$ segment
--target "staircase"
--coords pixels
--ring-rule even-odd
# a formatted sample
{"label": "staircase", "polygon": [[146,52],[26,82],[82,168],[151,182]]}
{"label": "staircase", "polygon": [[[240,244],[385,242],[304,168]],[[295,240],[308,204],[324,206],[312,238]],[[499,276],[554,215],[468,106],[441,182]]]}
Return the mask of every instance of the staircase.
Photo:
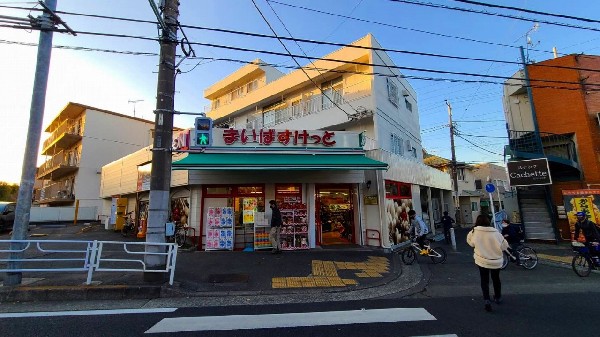
{"label": "staircase", "polygon": [[536,240],[555,241],[556,239],[551,217],[551,213],[548,209],[546,198],[545,187],[530,187],[528,188],[518,188],[518,197],[521,214],[521,218],[525,229],[526,239],[531,240]]}

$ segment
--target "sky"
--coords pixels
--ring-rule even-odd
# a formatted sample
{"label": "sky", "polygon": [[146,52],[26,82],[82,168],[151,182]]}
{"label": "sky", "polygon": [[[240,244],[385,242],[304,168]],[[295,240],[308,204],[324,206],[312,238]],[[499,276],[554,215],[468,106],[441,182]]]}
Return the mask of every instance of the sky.
{"label": "sky", "polygon": [[[426,0],[431,4],[462,8],[457,10],[424,6],[421,0],[392,1],[388,0],[256,0],[181,0],[179,21],[183,25],[273,35],[255,4],[279,36],[348,44],[371,32],[385,49],[484,59],[489,61],[460,60],[403,53],[388,53],[396,65],[419,70],[402,70],[402,75],[418,77],[408,80],[417,93],[417,103],[420,116],[422,145],[428,152],[447,158],[451,157],[446,99],[451,104],[456,127],[461,136],[456,138],[457,161],[470,163],[483,162],[504,163],[503,148],[507,141],[502,102],[502,84],[463,82],[467,80],[486,80],[480,77],[434,73],[428,70],[511,77],[520,65],[500,63],[496,61],[521,62],[519,46],[526,47],[528,60],[539,62],[553,57],[552,50],[556,46],[559,55],[575,53],[600,54],[600,24],[583,21],[481,6],[449,0]],[[85,34],[80,32],[106,33],[156,38],[159,33],[155,24],[97,18],[72,14],[90,14],[142,20],[156,20],[149,2],[144,0],[57,0],[59,15],[78,35],[54,33],[51,64],[46,98],[43,130],[69,101],[130,115],[138,117],[154,120],[159,42],[138,39]],[[39,31],[1,27],[7,24],[0,19],[0,85],[2,96],[0,100],[0,144],[4,144],[0,172],[0,181],[20,183],[36,61],[37,46]],[[258,51],[248,52],[200,45],[192,45],[197,57],[206,59],[186,59],[181,62],[176,82],[175,110],[201,113],[209,102],[203,98],[203,90],[244,65],[236,62],[209,59],[226,58],[247,61],[259,58],[268,63],[290,66],[295,65],[291,57],[265,54],[260,51],[286,52],[277,40],[189,27],[182,29],[190,42],[254,49]],[[600,1],[578,0],[479,0],[483,2],[590,19],[600,20]],[[0,0],[0,16],[23,17],[39,15],[37,2]],[[285,42],[291,53],[322,57],[339,48],[329,45]],[[175,116],[175,127],[193,127],[193,116]],[[140,55],[93,51],[95,49],[152,54]],[[501,17],[495,14],[518,16],[528,20]],[[463,9],[489,12],[493,15],[467,12]],[[301,65],[308,65],[308,60],[299,60]],[[41,142],[49,136],[43,132]],[[40,156],[38,166],[46,159]],[[581,27],[559,26],[555,23]],[[430,78],[444,78],[436,82]],[[284,73],[292,70],[280,68]]]}

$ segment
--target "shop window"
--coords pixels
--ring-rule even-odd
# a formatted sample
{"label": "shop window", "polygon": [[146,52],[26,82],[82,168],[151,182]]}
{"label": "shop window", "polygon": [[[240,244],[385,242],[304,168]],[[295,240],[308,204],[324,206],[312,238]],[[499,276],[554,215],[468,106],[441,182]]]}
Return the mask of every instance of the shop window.
{"label": "shop window", "polygon": [[276,184],[275,189],[275,198],[278,204],[287,203],[302,203],[302,189],[301,184]]}
{"label": "shop window", "polygon": [[411,186],[410,184],[386,180],[385,183],[386,194],[386,198],[396,199],[397,198],[412,198],[411,190]]}

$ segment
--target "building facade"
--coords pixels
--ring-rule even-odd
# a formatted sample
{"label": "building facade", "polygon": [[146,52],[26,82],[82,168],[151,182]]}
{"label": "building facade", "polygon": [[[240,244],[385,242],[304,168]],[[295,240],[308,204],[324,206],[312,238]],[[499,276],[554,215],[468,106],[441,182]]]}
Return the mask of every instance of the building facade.
{"label": "building facade", "polygon": [[[211,103],[205,112],[215,123],[211,136],[213,144],[173,162],[174,170],[186,172],[188,200],[171,201],[175,210],[183,203],[186,223],[197,232],[199,249],[214,249],[216,212],[232,212],[233,242],[227,248],[240,249],[260,247],[260,227],[269,221],[268,200],[277,200],[290,225],[284,229],[284,248],[301,249],[327,245],[369,245],[387,247],[407,239],[408,222],[405,215],[411,208],[423,215],[433,229],[451,200],[449,176],[423,164],[416,94],[408,82],[402,77],[386,54],[373,49],[381,47],[370,34],[332,53],[304,68],[284,74],[257,60],[243,67],[205,90],[204,95]],[[115,170],[115,162],[102,170]],[[187,143],[185,132],[178,143]],[[181,211],[177,210],[172,216],[180,218]],[[195,142],[193,129],[190,142]]]}
{"label": "building facade", "polygon": [[76,103],[69,102],[52,121],[45,130],[49,135],[43,144],[41,155],[46,156],[47,160],[38,167],[36,174],[36,182],[41,186],[34,201],[41,206],[66,206],[95,207],[97,216],[102,208],[102,200],[100,196],[100,174],[102,166],[133,152],[146,147],[151,143],[153,122],[108,111]]}
{"label": "building facade", "polygon": [[539,158],[544,158],[548,160],[552,184],[543,186],[526,186],[518,188],[519,204],[528,237],[546,240],[571,240],[573,228],[568,221],[575,217],[567,214],[566,210],[575,210],[576,206],[565,201],[570,192],[580,190],[584,194],[591,195],[595,206],[590,208],[589,215],[596,219],[600,216],[597,210],[598,195],[589,190],[600,187],[600,121],[598,115],[600,111],[600,94],[598,90],[600,63],[600,56],[580,55],[568,55],[561,57],[527,65],[529,76],[532,101],[528,97],[524,71],[515,74],[512,79],[507,81],[504,91],[504,107],[510,141],[507,151],[515,161]]}

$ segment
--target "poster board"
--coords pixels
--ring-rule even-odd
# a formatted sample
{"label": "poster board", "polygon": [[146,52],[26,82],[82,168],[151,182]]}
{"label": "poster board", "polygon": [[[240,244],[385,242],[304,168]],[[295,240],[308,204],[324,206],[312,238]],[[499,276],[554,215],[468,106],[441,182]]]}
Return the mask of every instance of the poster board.
{"label": "poster board", "polygon": [[233,207],[209,207],[207,215],[206,240],[205,251],[215,250],[233,250],[234,246],[234,211]]}
{"label": "poster board", "polygon": [[[583,189],[579,190],[562,190],[564,205],[564,210],[566,213],[569,224],[569,228],[572,240],[576,240],[579,238],[574,238],[575,224],[577,220],[576,215],[577,212],[585,212],[589,220],[597,224],[600,222],[600,189]],[[579,237],[583,238],[581,232]]]}

